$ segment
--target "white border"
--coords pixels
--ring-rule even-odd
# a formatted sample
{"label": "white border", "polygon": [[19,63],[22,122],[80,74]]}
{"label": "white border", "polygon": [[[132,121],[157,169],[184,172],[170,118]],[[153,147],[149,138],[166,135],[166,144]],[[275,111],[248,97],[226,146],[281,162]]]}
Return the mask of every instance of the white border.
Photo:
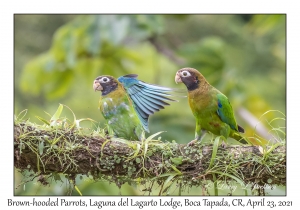
{"label": "white border", "polygon": [[[260,0],[244,1],[237,0],[233,1],[171,1],[173,3],[154,0],[150,1],[116,1],[112,0],[108,1],[86,1],[82,2],[72,1],[38,1],[29,0],[25,1],[4,1],[0,2],[1,14],[0,24],[1,28],[0,38],[1,68],[1,89],[1,106],[0,110],[1,122],[1,147],[0,145],[1,174],[0,207],[7,207],[7,199],[29,200],[33,197],[13,197],[13,143],[13,51],[13,14],[16,13],[184,13],[246,13],[287,13],[287,19],[287,121],[287,144],[288,166],[287,191],[287,196],[279,197],[265,197],[269,199],[276,201],[281,200],[293,200],[293,209],[300,207],[299,202],[299,154],[298,150],[300,149],[298,133],[300,116],[299,118],[299,72],[300,67],[299,58],[299,51],[300,47],[299,42],[299,17],[298,4],[294,1],[264,1]],[[107,200],[120,199],[119,197],[96,197],[96,199]],[[136,199],[147,200],[152,198],[159,199],[158,197],[133,197]],[[65,199],[76,200],[80,197],[67,197]],[[176,197],[176,200],[182,200],[188,197]],[[221,198],[215,197],[210,197],[210,200],[218,200]],[[190,199],[203,199],[203,197],[190,197]],[[36,199],[44,200],[47,197],[40,197]],[[32,207],[22,207],[22,209],[32,209]],[[260,197],[252,197],[257,201]],[[81,199],[88,200],[88,196]],[[119,209],[119,207],[109,208],[112,209]],[[249,197],[241,197],[246,200]],[[227,201],[232,198],[226,197]],[[254,209],[263,209],[258,207]]]}

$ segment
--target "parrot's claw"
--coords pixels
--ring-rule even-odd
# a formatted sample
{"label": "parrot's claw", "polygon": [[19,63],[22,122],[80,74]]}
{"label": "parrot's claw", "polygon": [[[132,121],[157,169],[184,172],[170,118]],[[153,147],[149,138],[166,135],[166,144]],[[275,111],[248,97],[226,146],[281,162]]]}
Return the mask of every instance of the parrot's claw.
{"label": "parrot's claw", "polygon": [[197,143],[198,140],[196,139],[194,140],[193,140],[186,145],[188,146],[192,146],[196,143]]}
{"label": "parrot's claw", "polygon": [[222,140],[221,147],[224,149],[226,149],[227,145],[224,140],[223,142]]}

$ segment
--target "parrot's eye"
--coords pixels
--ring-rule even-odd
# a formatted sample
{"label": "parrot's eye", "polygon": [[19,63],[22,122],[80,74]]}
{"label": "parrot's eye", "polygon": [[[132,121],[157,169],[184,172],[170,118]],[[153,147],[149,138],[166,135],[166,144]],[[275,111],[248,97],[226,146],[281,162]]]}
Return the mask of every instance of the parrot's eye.
{"label": "parrot's eye", "polygon": [[105,83],[109,82],[111,80],[109,79],[110,78],[104,77],[100,79],[100,82]]}
{"label": "parrot's eye", "polygon": [[182,71],[181,74],[183,77],[187,77],[192,75],[187,71]]}

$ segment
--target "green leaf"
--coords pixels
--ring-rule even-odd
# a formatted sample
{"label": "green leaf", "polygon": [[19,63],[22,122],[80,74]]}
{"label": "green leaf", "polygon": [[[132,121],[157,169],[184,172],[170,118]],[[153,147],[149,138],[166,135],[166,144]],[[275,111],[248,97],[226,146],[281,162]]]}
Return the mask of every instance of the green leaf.
{"label": "green leaf", "polygon": [[110,141],[112,140],[108,139],[102,144],[101,149],[101,154],[100,158],[102,158],[103,154],[103,150],[106,144]]}
{"label": "green leaf", "polygon": [[182,175],[182,172],[178,170],[175,166],[171,165],[172,169],[178,173],[180,175]]}
{"label": "green leaf", "polygon": [[[28,110],[26,109],[22,111],[18,114],[17,119],[21,121],[27,113]],[[22,118],[21,116],[20,118],[21,114],[23,114]]]}
{"label": "green leaf", "polygon": [[173,177],[179,174],[174,172],[173,172],[170,172],[162,174],[157,177],[150,178],[152,179],[150,180],[154,180],[158,178],[169,176],[173,176]]}
{"label": "green leaf", "polygon": [[140,163],[141,161],[141,159],[139,158],[137,158],[135,159],[136,163]]}
{"label": "green leaf", "polygon": [[271,146],[268,150],[268,152],[267,150],[264,154],[264,158],[267,158],[270,153],[279,146],[283,144],[280,142],[278,143],[277,143]]}
{"label": "green leaf", "polygon": [[211,160],[209,165],[209,169],[212,168],[213,165],[216,157],[218,146],[220,138],[225,138],[222,136],[218,136],[215,140],[214,142],[212,155]]}
{"label": "green leaf", "polygon": [[38,149],[39,147],[39,154],[42,155],[43,154],[44,146],[44,141],[40,141],[39,144]]}
{"label": "green leaf", "polygon": [[215,174],[212,174],[213,177],[214,189],[215,196],[218,196],[218,189],[217,185],[218,185]]}
{"label": "green leaf", "polygon": [[134,144],[135,153],[134,154],[131,158],[129,158],[124,162],[127,162],[133,159],[134,158],[138,155],[141,148],[141,145],[139,143],[135,143],[137,144]]}
{"label": "green leaf", "polygon": [[77,191],[80,195],[81,197],[82,195],[82,194],[78,187],[75,185],[76,192]]}
{"label": "green leaf", "polygon": [[52,116],[50,120],[51,124],[50,123],[51,126],[55,125],[61,114],[63,109],[63,105],[61,104],[60,104],[57,110],[53,116]]}
{"label": "green leaf", "polygon": [[158,132],[154,134],[153,134],[146,139],[144,143],[144,157],[145,159],[148,148],[148,144],[150,140],[151,140],[156,136],[166,131],[160,131],[162,132]]}
{"label": "green leaf", "polygon": [[89,121],[97,123],[98,122],[90,118],[82,118],[84,119],[75,120],[76,127],[79,128],[80,128],[80,122],[85,121]]}
{"label": "green leaf", "polygon": [[74,120],[74,121],[72,126],[76,126],[76,118],[75,113],[70,109],[72,108],[67,107],[69,106],[63,105],[64,106],[70,110],[73,116]]}
{"label": "green leaf", "polygon": [[211,171],[212,174],[218,174],[226,176],[231,178],[238,182],[241,186],[245,186],[244,182],[240,179],[239,178],[234,176],[227,173],[220,172],[216,171]]}
{"label": "green leaf", "polygon": [[48,112],[44,111],[47,115],[51,118],[51,116]]}
{"label": "green leaf", "polygon": [[35,117],[47,125],[50,125],[50,123],[46,120],[38,116],[35,116]]}
{"label": "green leaf", "polygon": [[176,165],[178,165],[182,164],[183,157],[181,155],[180,157],[174,158],[170,158],[172,162]]}
{"label": "green leaf", "polygon": [[162,192],[163,192],[163,193],[167,191],[169,188],[170,190],[171,185],[175,182],[171,183],[168,187],[167,184],[177,175],[170,175],[166,180],[164,183],[165,187],[166,185],[167,187],[166,186]]}
{"label": "green leaf", "polygon": [[[59,136],[57,139],[55,135],[55,137],[52,142],[51,145],[56,146],[55,144],[58,142],[63,135]],[[55,148],[55,147],[54,146],[54,148]]]}
{"label": "green leaf", "polygon": [[158,132],[154,134],[153,134],[146,139],[145,141],[148,142],[154,138],[156,136],[157,136],[162,133],[166,131],[161,131],[159,132]]}

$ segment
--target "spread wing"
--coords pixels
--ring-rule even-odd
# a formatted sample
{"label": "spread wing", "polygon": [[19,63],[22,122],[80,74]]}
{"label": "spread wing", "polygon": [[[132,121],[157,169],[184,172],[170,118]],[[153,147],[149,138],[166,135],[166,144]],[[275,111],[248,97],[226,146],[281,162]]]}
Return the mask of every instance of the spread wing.
{"label": "spread wing", "polygon": [[164,109],[164,106],[169,105],[168,101],[177,101],[168,97],[172,96],[171,93],[175,89],[155,85],[146,83],[137,79],[138,75],[134,74],[130,74],[118,78],[118,80],[124,87],[126,91],[131,99],[133,103],[134,109],[135,109],[142,124],[145,130],[149,132],[148,125],[148,121],[149,115],[153,114],[161,109]]}

